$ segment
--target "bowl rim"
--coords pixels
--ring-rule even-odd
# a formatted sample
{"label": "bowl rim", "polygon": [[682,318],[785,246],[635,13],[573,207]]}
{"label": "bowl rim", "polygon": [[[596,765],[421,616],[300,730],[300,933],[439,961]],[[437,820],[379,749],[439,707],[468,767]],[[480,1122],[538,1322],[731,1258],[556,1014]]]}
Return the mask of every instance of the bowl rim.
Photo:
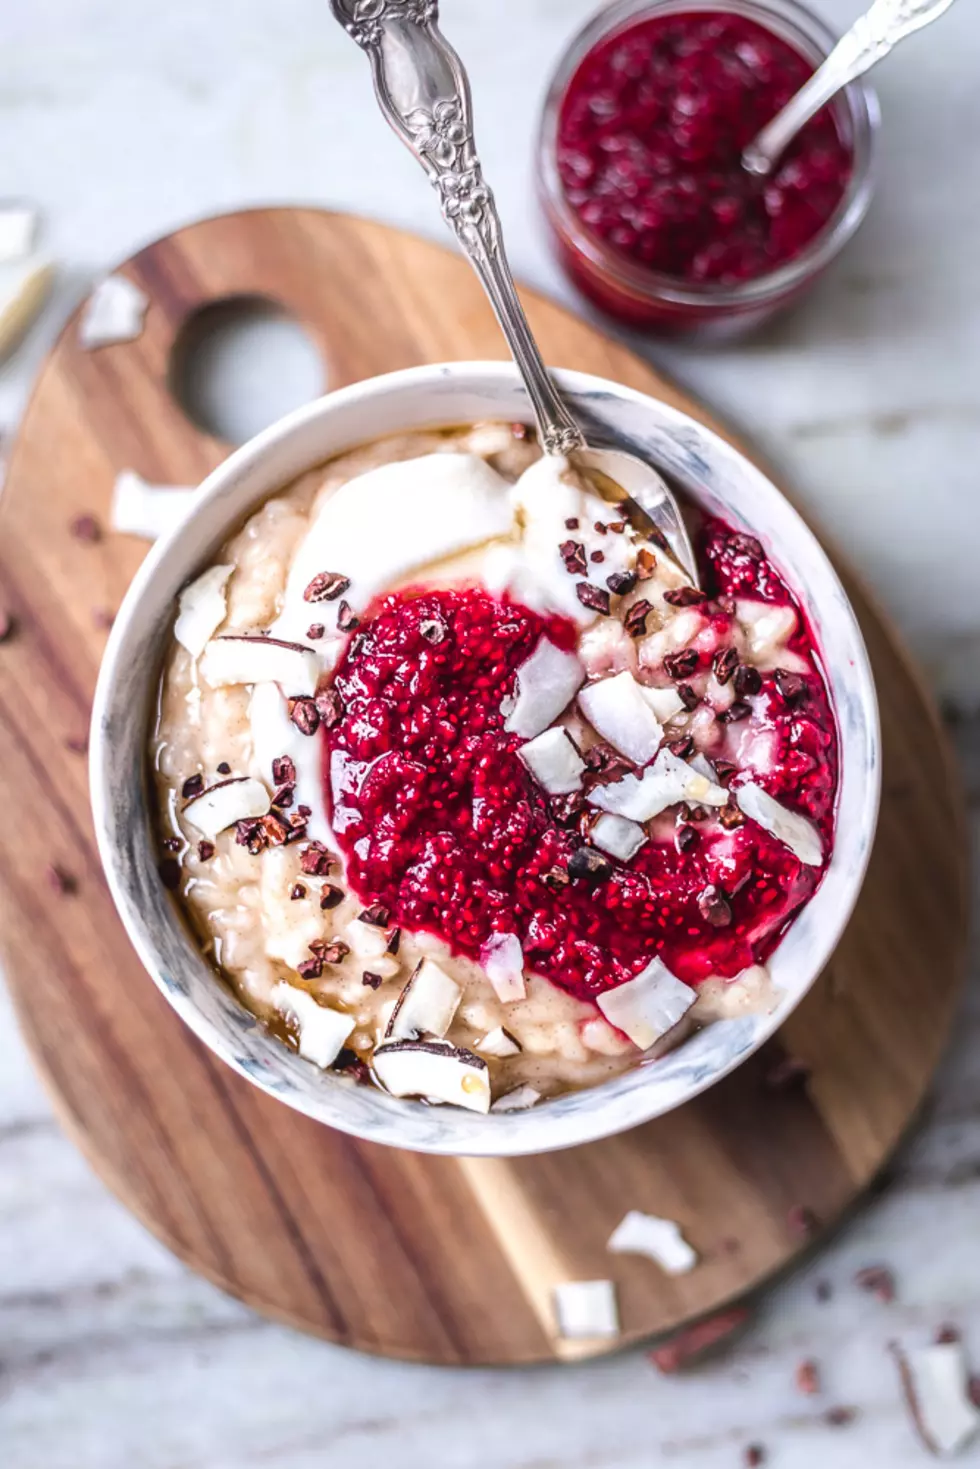
{"label": "bowl rim", "polygon": [[[351,1088],[320,1076],[315,1098],[298,1088],[289,1092],[240,1056],[219,1025],[204,1015],[194,999],[168,982],[157,944],[125,884],[126,836],[113,819],[112,782],[117,766],[111,733],[128,643],[137,637],[132,627],[174,550],[218,499],[230,496],[219,536],[209,538],[193,561],[198,569],[234,528],[263,501],[284,489],[296,475],[270,474],[263,488],[235,496],[245,477],[311,426],[363,401],[408,390],[432,391],[435,408],[445,407],[452,395],[495,388],[522,394],[516,369],[509,361],[464,361],[416,366],[373,377],[335,390],[288,414],[231,453],[203,481],[188,516],[153,545],[132,580],[115,619],[103,657],[93,703],[89,761],[91,802],[99,853],[113,901],[136,953],[156,986],[198,1039],[248,1081],[313,1119],[359,1138],[417,1151],[454,1156],[520,1156],[588,1143],[647,1122],[690,1100],[734,1071],[784,1023],[829,961],[860,894],[876,828],[881,780],[879,711],[870,662],[857,619],[829,558],[797,511],[762,470],[718,433],[652,395],[589,373],[555,369],[556,381],[572,396],[631,401],[636,407],[653,404],[676,438],[693,433],[758,480],[809,543],[836,590],[853,649],[853,673],[859,692],[867,779],[862,790],[857,856],[850,866],[846,894],[807,962],[809,977],[770,1014],[755,1017],[753,1036],[722,1065],[705,1065],[663,1103],[642,1102],[645,1067],[639,1065],[601,1085],[565,1094],[527,1111],[485,1115],[386,1097],[388,1120],[360,1126],[332,1103]],[[202,953],[199,962],[267,1044],[291,1057],[219,979]],[[466,420],[438,410],[408,423],[394,422],[375,436]],[[686,1054],[694,1042],[730,1022],[713,1022],[670,1054]],[[194,567],[172,582],[163,601],[172,604]],[[326,452],[326,460],[366,439],[358,434]],[[186,936],[188,928],[175,903],[168,904],[174,925]],[[147,829],[137,835],[142,844],[150,834],[144,760],[143,798]],[[841,834],[839,826],[824,883],[838,860]],[[139,717],[145,740],[151,705]],[[148,843],[150,866],[155,870],[158,858]],[[842,758],[838,803],[846,774]]]}

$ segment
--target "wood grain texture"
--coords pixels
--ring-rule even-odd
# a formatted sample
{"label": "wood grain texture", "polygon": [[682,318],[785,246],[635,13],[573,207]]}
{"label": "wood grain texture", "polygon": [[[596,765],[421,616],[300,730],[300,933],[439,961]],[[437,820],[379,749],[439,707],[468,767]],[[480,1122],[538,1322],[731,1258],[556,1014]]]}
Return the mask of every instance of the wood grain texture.
{"label": "wood grain texture", "polygon": [[[171,484],[199,480],[227,451],[189,424],[167,389],[171,356],[182,327],[200,306],[241,293],[269,296],[299,317],[320,346],[331,386],[417,362],[505,355],[492,315],[465,263],[441,248],[371,222],[312,211],[270,209],[203,222],[145,249],[123,268],[153,301],[139,341],[83,353],[71,321],[41,375],[12,457],[0,514],[0,606],[15,616],[15,632],[0,648],[0,798],[8,815],[0,855],[0,927],[19,1018],[64,1123],[106,1181],[151,1229],[192,1266],[259,1310],[367,1351],[447,1363],[524,1362],[594,1351],[555,1341],[549,1291],[558,1278],[615,1278],[626,1341],[669,1332],[757,1287],[805,1250],[786,1215],[803,1203],[827,1230],[856,1202],[914,1117],[946,1038],[962,975],[966,908],[962,799],[934,713],[892,632],[852,577],[847,579],[875,664],[884,724],[884,798],[879,834],[861,902],[831,965],[780,1036],[812,1069],[807,1088],[775,1095],[763,1085],[768,1058],[761,1055],[683,1110],[619,1138],[564,1153],[507,1162],[423,1158],[352,1141],[291,1112],[234,1075],[190,1037],[141,970],[115,917],[94,850],[83,757],[69,746],[84,732],[104,636],[96,623],[117,604],[146,547],[110,533],[93,545],[72,536],[69,523],[83,510],[105,519],[114,476],[125,467]],[[554,304],[525,292],[528,313],[550,362],[604,374],[658,396],[726,432],[650,366]],[[645,1260],[607,1255],[604,1241],[628,1207],[675,1217],[704,1258],[689,1276],[670,1280]],[[70,879],[65,893],[51,879],[52,865]]]}

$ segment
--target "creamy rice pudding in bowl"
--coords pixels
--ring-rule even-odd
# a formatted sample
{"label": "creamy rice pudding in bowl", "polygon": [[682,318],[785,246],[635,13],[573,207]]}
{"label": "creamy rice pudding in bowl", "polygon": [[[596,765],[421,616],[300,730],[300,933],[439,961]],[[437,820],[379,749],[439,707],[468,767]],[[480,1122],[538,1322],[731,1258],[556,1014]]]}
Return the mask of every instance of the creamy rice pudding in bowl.
{"label": "creamy rice pudding in bowl", "polygon": [[666,1112],[733,1069],[786,1018],[830,956],[858,894],[874,832],[879,782],[877,708],[864,646],[844,592],[818,544],[775,488],[735,450],[685,416],[637,392],[577,373],[558,375],[592,442],[613,441],[650,460],[686,494],[695,531],[698,583],[566,462],[541,456],[515,370],[504,364],[457,364],[398,372],[332,394],[263,433],[211,474],[189,519],[150,552],[117,616],[99,683],[93,720],[92,791],[100,847],[117,906],[143,962],[174,1007],[209,1046],[251,1080],[311,1116],[365,1138],[433,1152],[515,1154],[586,1142]]}

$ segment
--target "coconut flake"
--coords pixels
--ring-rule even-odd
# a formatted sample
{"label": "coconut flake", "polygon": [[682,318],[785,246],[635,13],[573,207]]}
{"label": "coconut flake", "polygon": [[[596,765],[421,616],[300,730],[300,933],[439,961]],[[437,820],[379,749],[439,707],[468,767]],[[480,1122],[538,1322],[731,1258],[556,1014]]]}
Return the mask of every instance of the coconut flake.
{"label": "coconut flake", "polygon": [[524,956],[520,941],[514,933],[495,933],[490,936],[481,948],[480,962],[498,998],[505,1005],[526,997],[526,985],[524,975]]}
{"label": "coconut flake", "polygon": [[356,917],[346,925],[345,931],[351,950],[361,958],[370,959],[382,956],[388,952],[389,932],[377,925],[366,923]]}
{"label": "coconut flake", "polygon": [[895,1344],[892,1349],[898,1364],[904,1396],[920,1438],[929,1452],[938,1457],[951,1457],[967,1446],[980,1430],[980,1410],[970,1401],[966,1360],[961,1342],[944,1342],[905,1351]]}
{"label": "coconut flake", "polygon": [[516,701],[504,724],[505,731],[529,740],[540,734],[554,722],[575,696],[584,679],[584,670],[576,655],[559,649],[547,637],[542,637],[531,655],[516,671]]}
{"label": "coconut flake", "polygon": [[195,492],[193,488],[150,484],[134,471],[125,470],[116,477],[109,517],[112,529],[123,534],[128,534],[152,541],[168,533],[185,518],[192,504]]}
{"label": "coconut flake", "polygon": [[565,728],[555,727],[545,731],[519,748],[518,754],[539,784],[550,794],[567,794],[580,788],[585,765],[574,743]]}
{"label": "coconut flake", "polygon": [[285,982],[279,982],[272,989],[271,1000],[278,1012],[294,1023],[298,1031],[298,1047],[300,1056],[325,1069],[332,1065],[355,1026],[354,1017],[319,1004],[312,995]]}
{"label": "coconut flake", "polygon": [[174,628],[174,636],[195,659],[202,654],[206,645],[226,617],[227,609],[226,586],[234,568],[230,565],[218,565],[210,568],[184,589],[179,595],[178,614]]}
{"label": "coconut flake", "polygon": [[0,361],[18,343],[40,312],[49,292],[54,276],[53,266],[35,255],[25,260],[0,266]]}
{"label": "coconut flake", "polygon": [[269,793],[262,782],[251,777],[231,777],[207,788],[184,805],[183,814],[187,821],[204,836],[212,840],[220,833],[241,820],[257,818],[266,815],[271,807]]}
{"label": "coconut flake", "polygon": [[684,1238],[680,1226],[674,1221],[631,1210],[624,1217],[608,1240],[607,1249],[614,1253],[640,1254],[652,1259],[669,1275],[687,1274],[698,1262],[698,1255]]}
{"label": "coconut flake", "polygon": [[553,1296],[557,1328],[561,1338],[572,1339],[618,1336],[620,1330],[614,1283],[608,1280],[562,1282],[554,1287]]}
{"label": "coconut flake", "polygon": [[385,1031],[385,1040],[407,1040],[421,1035],[445,1037],[461,1000],[462,990],[441,967],[429,958],[423,958],[406,983],[396,1003]]}
{"label": "coconut flake", "polygon": [[489,1112],[491,1094],[488,1069],[485,1062],[471,1051],[437,1041],[402,1040],[385,1043],[375,1049],[373,1060],[375,1073],[382,1086],[396,1097],[419,1097],[483,1113]]}
{"label": "coconut flake", "polygon": [[121,274],[114,274],[104,279],[95,287],[85,307],[79,326],[79,340],[84,349],[91,350],[108,345],[137,339],[142,334],[149,298],[138,286]]}
{"label": "coconut flake", "polygon": [[0,264],[22,261],[32,253],[37,224],[37,215],[35,210],[22,206],[10,206],[0,210]]}
{"label": "coconut flake", "polygon": [[687,762],[690,768],[714,785],[717,781],[717,773],[714,767],[701,752],[696,752]]}
{"label": "coconut flake", "polygon": [[715,784],[666,748],[661,748],[653,764],[639,777],[628,775],[618,781],[595,787],[587,798],[591,805],[638,822],[646,822],[670,807],[681,802],[703,805],[723,806],[728,804],[729,794],[723,787]]}
{"label": "coconut flake", "polygon": [[286,642],[260,634],[233,634],[211,639],[202,654],[200,668],[203,678],[213,688],[235,685],[277,683],[289,697],[311,697],[315,694],[322,667],[319,656],[313,648],[302,644]]}
{"label": "coconut flake", "polygon": [[790,606],[739,599],[735,607],[735,616],[745,636],[751,660],[756,664],[767,665],[772,658],[778,654],[797,628],[797,616],[795,610]]}
{"label": "coconut flake", "polygon": [[492,1030],[480,1041],[476,1043],[475,1049],[482,1054],[501,1059],[507,1058],[521,1053],[521,1046],[511,1034],[501,1026]]}
{"label": "coconut flake", "polygon": [[524,1084],[501,1096],[493,1102],[490,1109],[491,1113],[503,1113],[530,1109],[541,1100],[542,1094],[530,1085]]}
{"label": "coconut flake", "polygon": [[807,818],[786,808],[759,785],[749,782],[737,788],[733,793],[736,801],[742,812],[790,849],[800,862],[812,866],[821,866],[823,859],[822,841],[816,828]]}
{"label": "coconut flake", "polygon": [[640,1050],[647,1050],[672,1029],[684,1017],[696,1001],[695,991],[675,977],[657,956],[648,965],[630,980],[597,996],[598,1007],[609,1022],[628,1036]]}
{"label": "coconut flake", "polygon": [[614,676],[589,685],[579,693],[578,703],[586,717],[599,734],[625,756],[638,765],[644,765],[654,758],[663,736],[663,730],[640,686],[628,670]]}
{"label": "coconut flake", "polygon": [[637,683],[638,689],[660,723],[665,724],[685,710],[685,706],[675,687],[663,688],[656,688]]}
{"label": "coconut flake", "polygon": [[647,836],[642,826],[624,817],[604,812],[590,829],[589,838],[592,844],[623,862],[628,862],[647,841]]}

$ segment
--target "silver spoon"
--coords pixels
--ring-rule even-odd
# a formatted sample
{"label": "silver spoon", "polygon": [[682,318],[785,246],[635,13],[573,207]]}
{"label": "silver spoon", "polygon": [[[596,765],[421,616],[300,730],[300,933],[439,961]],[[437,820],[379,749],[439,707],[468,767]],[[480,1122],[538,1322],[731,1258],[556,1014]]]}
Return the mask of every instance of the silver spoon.
{"label": "silver spoon", "polygon": [[618,450],[591,448],[548,373],[521,306],[504,249],[501,224],[492,192],[484,180],[474,143],[469,82],[460,58],[438,30],[438,0],[329,0],[334,15],[369,57],[377,100],[390,125],[425,170],[439,197],[443,215],[484,286],[528,393],[544,453],[570,457],[601,489],[637,508],[645,529],[661,533],[675,558],[696,585],[696,562],[684,522],[669,487],[655,470],[634,455]]}
{"label": "silver spoon", "polygon": [[741,162],[747,171],[762,178],[769,174],[790,142],[812,117],[842,88],[866,72],[889,53],[898,42],[937,18],[949,8],[954,0],[876,0],[842,37],[822,64],[776,116],[744,150]]}

